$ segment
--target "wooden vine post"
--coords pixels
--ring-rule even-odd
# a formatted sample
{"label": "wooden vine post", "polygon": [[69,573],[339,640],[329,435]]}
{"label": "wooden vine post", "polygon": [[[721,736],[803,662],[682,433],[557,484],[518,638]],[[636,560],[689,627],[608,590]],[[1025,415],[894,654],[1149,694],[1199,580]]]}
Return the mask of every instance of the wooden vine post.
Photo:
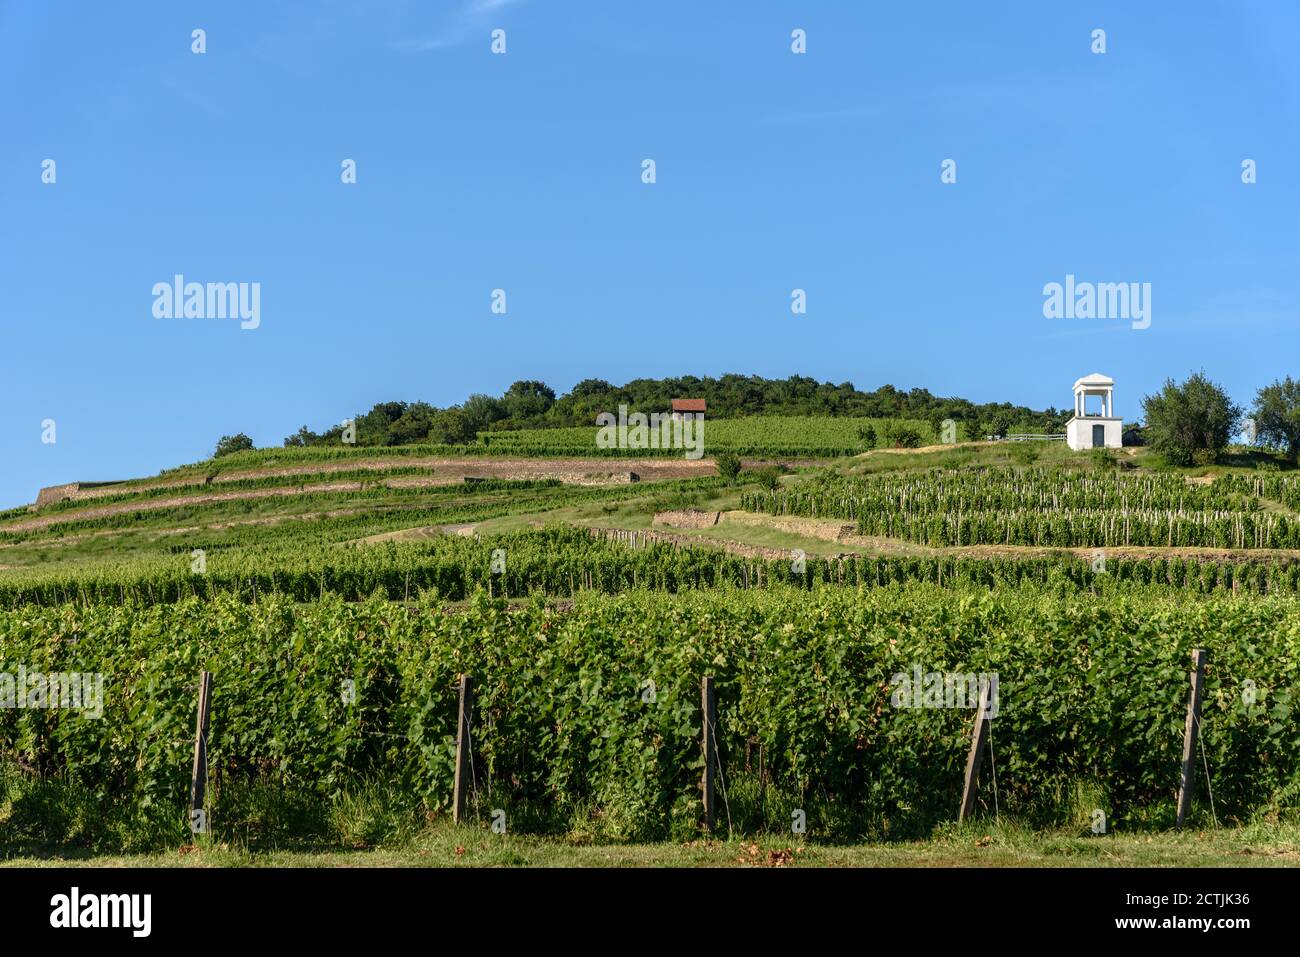
{"label": "wooden vine post", "polygon": [[701,683],[702,725],[702,745],[704,761],[702,784],[705,828],[709,830],[713,829],[715,817],[715,773],[717,765],[716,740],[716,702],[712,676],[705,676]]}
{"label": "wooden vine post", "polygon": [[962,823],[974,812],[977,779],[989,732],[989,704],[990,682],[981,682],[981,689],[978,706],[974,721],[970,750],[969,750],[958,822]]}
{"label": "wooden vine post", "polygon": [[199,687],[190,795],[190,825],[195,834],[206,832],[205,801],[208,766],[207,750],[210,722],[210,711],[213,674],[206,670],[201,672]]}
{"label": "wooden vine post", "polygon": [[470,716],[473,705],[473,688],[471,676],[462,675],[460,679],[453,802],[453,823],[459,823],[465,818],[468,809],[469,781],[471,774],[470,759],[471,761]]}
{"label": "wooden vine post", "polygon": [[1209,653],[1203,649],[1197,649],[1192,652],[1193,669],[1190,674],[1191,685],[1186,720],[1182,758],[1181,779],[1177,807],[1176,827],[1181,828],[1190,809],[1195,785],[1195,762],[1201,715],[1205,666]]}

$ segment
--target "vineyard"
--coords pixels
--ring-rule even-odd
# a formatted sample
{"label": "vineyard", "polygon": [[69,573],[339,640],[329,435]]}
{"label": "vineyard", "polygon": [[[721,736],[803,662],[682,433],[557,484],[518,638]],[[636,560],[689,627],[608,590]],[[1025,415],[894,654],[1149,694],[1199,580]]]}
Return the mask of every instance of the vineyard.
{"label": "vineyard", "polygon": [[1253,495],[1276,502],[1292,510],[1300,510],[1300,479],[1276,474],[1263,476],[1232,473],[1220,477],[1216,484],[1220,484],[1224,491],[1231,491],[1241,495]]}
{"label": "vineyard", "polygon": [[985,468],[963,470],[935,469],[922,474],[883,474],[865,477],[827,474],[813,481],[771,491],[750,489],[742,497],[742,508],[757,512],[855,520],[861,535],[894,537],[933,546],[989,544],[1067,547],[1137,546],[1300,549],[1300,517],[1262,508],[1256,494],[1282,499],[1294,495],[1291,479],[1260,483],[1257,493],[1251,480],[1238,478],[1193,486],[1178,474],[1130,475],[1117,471]]}
{"label": "vineyard", "polygon": [[[921,444],[931,444],[936,441],[933,428],[924,421],[826,417],[778,416],[711,420],[706,417],[704,424],[704,453],[710,456],[722,452],[751,456],[834,457],[857,454],[881,444],[880,438],[893,428],[904,427],[914,430]],[[681,450],[596,449],[597,427],[553,428],[479,433],[479,442],[495,455],[604,455],[681,454]],[[864,439],[864,433],[877,438]]]}
{"label": "vineyard", "polygon": [[[88,499],[58,501],[42,505],[40,512],[43,516],[84,508],[130,502],[148,503],[159,498],[188,498],[253,491],[277,490],[307,495],[316,485],[332,492],[373,492],[385,487],[402,487],[403,480],[419,480],[427,494],[460,494],[466,490],[463,478],[451,475],[440,479],[433,468],[393,465],[380,471],[368,469],[341,469],[285,475],[270,475],[237,479],[224,479],[216,485],[195,480],[183,485],[130,486],[124,483]],[[505,480],[483,479],[475,483],[473,492],[556,487],[563,483],[555,479],[531,480]],[[1,518],[23,519],[28,513],[24,510]]]}
{"label": "vineyard", "polygon": [[359,490],[310,491],[286,485],[286,494],[257,499],[206,502],[196,495],[182,495],[178,501],[146,502],[107,506],[109,513],[98,512],[98,502],[76,508],[61,507],[37,516],[43,524],[36,528],[12,522],[0,525],[0,546],[39,542],[77,533],[96,533],[117,538],[139,532],[166,532],[183,527],[207,541],[248,544],[282,539],[336,541],[425,524],[469,522],[524,512],[544,513],[569,506],[619,502],[635,497],[707,494],[720,490],[724,483],[715,477],[656,482],[652,490],[633,484],[613,486],[572,486],[549,481],[527,482],[484,481],[415,488],[389,488],[378,482]]}
{"label": "vineyard", "polygon": [[[602,449],[596,445],[597,425],[481,432],[475,441],[458,445],[419,444],[388,446],[324,445],[247,450],[162,471],[157,479],[135,480],[117,485],[122,492],[157,481],[204,479],[230,473],[274,467],[295,468],[322,465],[345,466],[360,461],[391,460],[396,468],[412,460],[467,457],[618,458],[682,457],[682,449]],[[836,458],[884,445],[891,430],[902,429],[914,434],[921,445],[936,442],[933,426],[922,420],[810,416],[766,416],[753,418],[707,419],[704,424],[705,456],[726,452],[759,457]]]}
{"label": "vineyard", "polygon": [[189,545],[175,545],[167,554],[67,569],[30,569],[0,577],[0,608],[109,602],[148,606],[195,598],[225,597],[250,603],[277,595],[302,603],[333,597],[353,602],[377,595],[392,601],[412,601],[426,592],[446,600],[461,601],[480,589],[504,597],[573,597],[587,590],[611,594],[642,588],[671,592],[722,587],[756,589],[782,584],[812,589],[859,585],[874,588],[918,582],[959,587],[1045,586],[1065,593],[1080,590],[1105,593],[1148,586],[1206,594],[1217,592],[1268,594],[1300,592],[1300,562],[1242,562],[1173,558],[1109,559],[1102,570],[1071,555],[1012,558],[856,556],[834,558],[806,556],[798,567],[791,559],[746,558],[715,547],[682,547],[653,541],[635,548],[594,536],[582,529],[560,528],[482,538],[445,536],[429,541],[346,546],[324,542],[218,548],[204,554],[203,572],[196,572]]}
{"label": "vineyard", "polygon": [[[1171,818],[1186,693],[1186,663],[1191,643],[1211,649],[1202,744],[1220,820],[1232,820],[1294,802],[1300,783],[1300,714],[1291,706],[1300,676],[1300,603],[1293,597],[1197,599],[1133,595],[1107,603],[994,588],[945,591],[915,583],[898,589],[707,591],[674,596],[647,592],[584,597],[566,614],[535,603],[513,610],[482,595],[461,612],[375,599],[348,604],[331,597],[302,607],[277,596],[252,604],[224,597],[141,607],[102,603],[0,612],[0,670],[101,673],[107,677],[102,720],[44,708],[0,709],[0,751],[81,791],[98,813],[84,841],[182,841],[196,678],[201,668],[215,675],[210,753],[210,819],[217,835],[243,833],[239,796],[252,786],[326,798],[379,775],[435,812],[448,806],[452,781],[456,675],[475,674],[480,689],[473,727],[476,807],[504,809],[515,830],[594,832],[611,839],[685,838],[698,829],[699,676],[715,675],[729,826],[742,833],[789,826],[791,808],[805,809],[813,832],[832,839],[918,836],[953,815],[970,728],[968,709],[900,707],[890,694],[897,674],[913,670],[998,674],[1002,689],[995,744],[1001,813],[1046,825],[1068,819],[1071,792],[1085,784],[1118,827],[1164,826]],[[1245,682],[1259,691],[1254,701],[1240,694]]]}
{"label": "vineyard", "polygon": [[[806,811],[810,835],[832,842],[924,837],[954,818],[971,726],[969,707],[898,707],[892,679],[907,671],[998,674],[1003,698],[994,728],[998,813],[1040,828],[1076,827],[1083,797],[1125,830],[1164,829],[1172,817],[1191,647],[1211,649],[1203,740],[1218,821],[1241,821],[1290,812],[1300,791],[1300,720],[1292,711],[1300,649],[1300,561],[1260,550],[1300,547],[1296,481],[1285,474],[1224,474],[1212,482],[1083,462],[1032,467],[981,462],[976,449],[921,460],[968,463],[962,468],[930,468],[891,454],[790,473],[743,472],[734,483],[705,469],[691,477],[587,486],[546,479],[461,479],[411,450],[353,450],[382,465],[317,448],[246,454],[171,474],[172,486],[113,485],[95,498],[6,513],[0,531],[0,706],[9,675],[73,671],[104,676],[103,718],[43,707],[0,707],[0,821],[7,839],[107,848],[164,848],[188,839],[185,811],[199,671],[214,674],[208,801],[213,838],[250,844],[325,839],[329,812],[369,789],[424,822],[446,814],[452,789],[458,675],[474,676],[473,813],[481,823],[500,809],[514,832],[612,841],[692,839],[700,833],[700,678],[715,678],[724,824],[734,834],[787,833],[793,810]],[[844,520],[861,534],[916,543],[903,549],[836,555],[837,544],[746,522],[708,524],[704,540],[652,534],[656,512],[697,507],[722,515],[737,504],[753,513]],[[1232,554],[1092,557],[1062,552],[976,556],[921,549],[973,544],[1068,547],[1213,545]],[[805,434],[804,453],[860,441],[855,420],[830,420],[826,430]],[[768,424],[773,447],[794,455],[798,420]],[[513,436],[554,452],[567,440],[557,432]],[[736,449],[755,439],[734,419]]]}

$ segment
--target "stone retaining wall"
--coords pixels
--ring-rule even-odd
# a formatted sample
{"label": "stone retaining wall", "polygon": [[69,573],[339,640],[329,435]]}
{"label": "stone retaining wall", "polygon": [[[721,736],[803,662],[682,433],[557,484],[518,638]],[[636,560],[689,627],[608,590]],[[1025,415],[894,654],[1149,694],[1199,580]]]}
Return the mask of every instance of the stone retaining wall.
{"label": "stone retaining wall", "polygon": [[735,510],[726,513],[729,522],[772,529],[831,542],[842,542],[856,535],[857,524],[825,519],[794,518],[766,515]]}
{"label": "stone retaining wall", "polygon": [[659,512],[654,515],[652,524],[656,526],[696,529],[710,528],[718,524],[721,513],[716,511],[705,511],[694,509],[684,509]]}
{"label": "stone retaining wall", "polygon": [[43,488],[39,492],[35,503],[38,507],[63,501],[80,498],[81,485],[77,482]]}

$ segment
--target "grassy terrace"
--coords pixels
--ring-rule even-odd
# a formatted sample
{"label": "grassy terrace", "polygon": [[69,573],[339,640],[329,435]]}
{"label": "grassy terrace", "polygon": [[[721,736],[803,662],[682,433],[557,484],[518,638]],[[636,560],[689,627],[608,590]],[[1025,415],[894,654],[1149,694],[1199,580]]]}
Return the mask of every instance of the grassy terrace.
{"label": "grassy terrace", "polygon": [[702,839],[685,843],[601,845],[514,835],[495,835],[484,828],[435,825],[414,836],[379,846],[321,847],[309,849],[257,850],[208,842],[159,853],[130,855],[94,855],[23,848],[0,860],[0,866],[187,867],[747,867],[1300,867],[1300,828],[1279,824],[1155,834],[1091,836],[1073,832],[1043,833],[990,822],[980,826],[952,828],[928,841],[857,845],[830,845],[766,837],[750,840]]}
{"label": "grassy terrace", "polygon": [[342,542],[402,529],[518,516],[526,524],[547,518],[557,511],[583,506],[600,514],[619,507],[648,509],[701,500],[722,488],[720,479],[710,477],[639,485],[580,487],[537,483],[503,487],[489,483],[398,489],[375,488],[353,492],[317,492],[280,497],[210,502],[79,519],[64,511],[51,514],[69,519],[42,529],[7,534],[0,524],[0,569],[68,563],[193,547],[206,548],[287,543]]}
{"label": "grassy terrace", "polygon": [[[455,458],[470,456],[620,458],[682,457],[681,450],[599,449],[595,442],[597,427],[593,426],[481,433],[477,442],[461,445],[409,445],[384,447],[320,446],[257,449],[167,469],[154,478],[135,479],[121,484],[125,487],[147,484],[162,479],[201,479],[237,471],[378,459]],[[869,424],[878,434],[887,421],[915,429],[925,441],[933,441],[933,430],[925,421],[805,416],[707,420],[705,424],[706,455],[731,450],[757,455],[827,457],[859,454],[869,448],[858,432]]]}
{"label": "grassy terrace", "polygon": [[[213,468],[235,472],[291,466],[305,470],[291,474],[254,474],[217,483],[164,490],[115,485],[111,497],[49,506],[34,515],[21,508],[0,515],[0,576],[18,569],[83,566],[89,571],[98,563],[136,556],[280,543],[345,542],[392,534],[426,536],[443,525],[478,523],[482,534],[517,531],[558,523],[646,530],[656,510],[691,506],[720,511],[739,508],[743,486],[727,486],[715,478],[657,481],[605,487],[553,486],[545,482],[460,484],[455,470],[410,465],[409,452],[428,453],[428,446],[397,449],[268,449],[186,467],[195,476]],[[784,487],[799,486],[823,468],[849,476],[943,468],[1014,466],[1096,468],[1094,458],[1053,442],[1029,445],[979,443],[921,451],[877,451],[795,471],[780,478]],[[754,522],[725,519],[713,528],[668,530],[685,539],[782,549],[802,548],[808,555],[832,555],[848,549],[864,553],[927,555],[933,549],[899,540],[861,541],[850,546]],[[1276,459],[1256,453],[1231,458],[1223,465],[1182,471],[1186,476],[1208,478],[1227,473],[1257,476],[1260,463],[1282,467]],[[1131,449],[1121,457],[1141,473],[1154,465],[1144,449]],[[6,530],[33,518],[57,520],[47,527],[22,531]],[[387,467],[377,472],[353,467],[379,454]],[[271,497],[202,500],[214,492],[224,496],[275,492]],[[354,488],[311,491],[313,486],[354,484]],[[1270,512],[1288,511],[1266,498],[1260,504]],[[399,485],[427,480],[449,484]]]}

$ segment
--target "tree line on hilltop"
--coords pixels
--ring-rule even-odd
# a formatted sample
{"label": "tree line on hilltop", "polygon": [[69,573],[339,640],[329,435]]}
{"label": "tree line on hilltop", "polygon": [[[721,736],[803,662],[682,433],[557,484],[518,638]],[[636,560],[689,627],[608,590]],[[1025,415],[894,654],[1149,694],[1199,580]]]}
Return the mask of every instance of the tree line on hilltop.
{"label": "tree line on hilltop", "polygon": [[[423,402],[383,402],[354,417],[357,445],[376,446],[422,443],[459,444],[475,441],[479,432],[594,425],[599,412],[616,412],[619,405],[641,412],[668,411],[674,398],[704,398],[709,419],[751,416],[819,416],[925,420],[937,429],[945,418],[966,423],[974,430],[997,435],[1017,426],[1034,431],[1060,431],[1068,413],[1051,408],[1041,411],[1006,403],[977,404],[962,398],[940,398],[921,388],[902,391],[889,384],[867,393],[848,383],[820,383],[811,378],[795,376],[782,380],[730,374],[718,378],[689,376],[658,379],[641,378],[618,387],[602,379],[585,379],[561,396],[540,380],[517,380],[499,397],[476,393],[459,404],[442,409]],[[304,427],[284,440],[286,446],[341,444],[344,426],[339,424],[319,434]]]}
{"label": "tree line on hilltop", "polygon": [[[956,420],[968,436],[1002,436],[1009,432],[1060,433],[1072,412],[1051,407],[1041,411],[1006,403],[977,404],[963,398],[938,398],[925,389],[900,390],[888,384],[868,393],[847,382],[835,385],[796,375],[784,380],[730,374],[719,377],[641,378],[617,387],[601,379],[585,379],[561,396],[540,380],[517,380],[501,397],[475,393],[458,405],[441,408],[422,402],[382,402],[352,419],[356,445],[373,447],[428,443],[452,445],[475,442],[480,432],[593,425],[601,412],[615,412],[620,404],[641,412],[668,411],[674,398],[705,398],[708,419],[754,416],[825,416],[927,421],[937,434],[944,420]],[[1178,383],[1169,378],[1160,392],[1143,398],[1144,425],[1130,427],[1124,441],[1150,445],[1172,465],[1202,465],[1217,461],[1233,437],[1243,433],[1247,443],[1279,450],[1293,463],[1300,459],[1300,383],[1288,377],[1258,390],[1249,415],[1201,371]],[[283,441],[286,447],[343,444],[345,425],[339,424],[317,434],[305,425]],[[241,433],[221,438],[216,456],[254,447],[250,437]],[[886,430],[886,444],[913,444],[902,426]]]}

